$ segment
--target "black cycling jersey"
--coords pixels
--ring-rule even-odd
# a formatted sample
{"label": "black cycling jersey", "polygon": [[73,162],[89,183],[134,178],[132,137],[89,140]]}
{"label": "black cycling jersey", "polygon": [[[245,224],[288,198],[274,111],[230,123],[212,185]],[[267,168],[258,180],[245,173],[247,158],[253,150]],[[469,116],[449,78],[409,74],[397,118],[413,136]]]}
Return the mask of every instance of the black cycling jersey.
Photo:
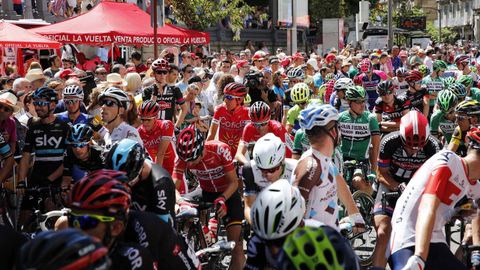
{"label": "black cycling jersey", "polygon": [[0,269],[13,269],[13,267],[17,262],[17,256],[19,253],[21,246],[29,240],[26,236],[22,234],[17,232],[10,227],[2,225],[0,225]]}
{"label": "black cycling jersey", "polygon": [[159,269],[172,269],[176,270],[187,269],[197,269],[199,263],[193,251],[189,249],[183,237],[178,235],[174,229],[167,223],[162,220],[156,215],[152,213],[132,210],[129,214],[128,221],[123,238],[124,241],[137,243],[149,250],[153,257],[154,263],[158,264]]}
{"label": "black cycling jersey", "polygon": [[29,121],[25,144],[23,151],[30,153],[35,153],[35,162],[33,166],[31,177],[29,185],[37,185],[56,170],[60,166],[63,164],[64,153],[66,149],[66,145],[65,140],[69,127],[68,123],[61,121],[57,116],[54,121],[44,125],[40,120],[40,118],[35,118]]}
{"label": "black cycling jersey", "polygon": [[143,100],[147,100],[151,99],[153,93],[157,98],[157,102],[160,106],[161,111],[160,112],[159,119],[172,121],[175,114],[175,104],[182,105],[185,101],[181,92],[179,88],[174,86],[165,86],[166,88],[163,93],[159,93],[158,85],[154,84],[154,85],[148,87],[144,89],[143,96]]}
{"label": "black cycling jersey", "polygon": [[274,265],[276,265],[275,259],[272,257],[264,240],[255,235],[253,235],[248,242],[247,247],[247,258],[246,263],[244,269],[252,270],[271,269],[275,269]]}
{"label": "black cycling jersey", "polygon": [[64,167],[63,176],[72,176],[72,171],[74,164],[81,170],[88,172],[98,170],[104,168],[105,162],[103,154],[103,147],[96,145],[89,145],[89,156],[87,160],[83,161],[77,158],[70,147],[68,147],[64,158]]}
{"label": "black cycling jersey", "polygon": [[407,91],[406,95],[406,99],[410,100],[411,106],[411,108],[415,108],[417,110],[421,112],[423,112],[423,107],[424,107],[423,103],[423,99],[425,95],[428,95],[428,92],[426,88],[424,87],[423,86],[420,90],[416,91],[413,93],[409,91]]}
{"label": "black cycling jersey", "polygon": [[114,247],[110,249],[109,256],[112,261],[112,265],[109,269],[132,270],[148,270],[157,269],[149,250],[143,247],[136,243],[126,243],[119,240],[114,246]]}
{"label": "black cycling jersey", "polygon": [[412,177],[417,170],[424,162],[440,150],[439,142],[432,136],[429,136],[427,143],[424,147],[412,156],[408,156],[403,147],[403,144],[400,132],[392,132],[384,137],[381,141],[380,146],[379,162],[378,167],[389,167],[392,175],[395,180],[400,183],[407,183]]}
{"label": "black cycling jersey", "polygon": [[141,180],[132,187],[132,205],[134,209],[141,211],[146,211],[158,214],[159,215],[169,215],[172,219],[175,215],[175,186],[169,173],[163,168],[157,164],[151,163],[151,172],[147,179]]}
{"label": "black cycling jersey", "polygon": [[398,98],[394,95],[394,100],[393,107],[389,106],[384,102],[383,101],[381,97],[380,97],[376,100],[374,109],[374,113],[381,114],[382,118],[382,121],[389,122],[399,122],[401,117],[403,116],[402,114],[404,110],[408,110],[410,107],[410,100],[409,100],[404,97]]}
{"label": "black cycling jersey", "polygon": [[12,155],[10,146],[7,141],[6,141],[1,133],[0,134],[0,161],[4,160],[5,159]]}

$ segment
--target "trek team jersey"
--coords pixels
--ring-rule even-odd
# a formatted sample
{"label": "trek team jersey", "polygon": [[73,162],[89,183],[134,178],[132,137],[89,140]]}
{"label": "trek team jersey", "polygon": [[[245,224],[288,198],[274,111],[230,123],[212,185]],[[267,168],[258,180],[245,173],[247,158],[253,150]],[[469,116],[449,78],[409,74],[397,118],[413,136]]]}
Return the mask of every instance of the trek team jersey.
{"label": "trek team jersey", "polygon": [[144,89],[143,100],[150,100],[153,94],[154,96],[155,94],[157,103],[160,105],[159,119],[174,121],[173,120],[175,113],[175,105],[181,105],[185,103],[183,96],[179,88],[174,86],[165,86],[164,92],[160,93],[161,92],[156,84],[154,84]]}
{"label": "trek team jersey", "polygon": [[164,141],[169,141],[169,143],[164,156],[162,165],[171,175],[173,172],[175,157],[175,152],[173,146],[174,129],[174,125],[171,121],[167,120],[155,120],[154,126],[151,131],[147,131],[143,125],[138,128],[138,132],[145,148],[153,161],[156,162],[159,144]]}
{"label": "trek team jersey", "polygon": [[[286,148],[286,157],[291,159],[292,154],[293,144],[293,140],[291,135],[287,133],[287,131],[280,122],[271,119],[268,123],[268,128],[267,133],[272,133],[276,136],[281,139],[284,144],[285,142]],[[245,127],[243,131],[242,137],[240,143],[246,146],[257,141],[261,137],[259,131],[255,127],[253,123],[248,123]]]}
{"label": "trek team jersey", "polygon": [[230,146],[231,152],[235,156],[237,149],[239,143],[242,136],[243,131],[246,125],[250,122],[249,111],[247,107],[240,106],[233,111],[228,111],[225,105],[221,104],[222,105],[217,106],[215,110],[212,122],[213,123],[218,125],[218,140],[225,143]]}
{"label": "trek team jersey", "polygon": [[347,158],[359,160],[364,160],[368,158],[368,153],[371,140],[371,136],[378,135],[380,134],[378,122],[375,115],[366,111],[355,118],[351,115],[349,111],[341,112],[338,119],[342,140],[342,151],[344,159]]}

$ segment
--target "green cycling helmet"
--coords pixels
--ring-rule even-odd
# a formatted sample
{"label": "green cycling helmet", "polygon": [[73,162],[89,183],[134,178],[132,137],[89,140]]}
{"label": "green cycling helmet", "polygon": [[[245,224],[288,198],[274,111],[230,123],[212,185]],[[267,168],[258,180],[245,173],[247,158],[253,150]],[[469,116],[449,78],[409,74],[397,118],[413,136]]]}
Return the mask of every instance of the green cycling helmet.
{"label": "green cycling helmet", "polygon": [[456,79],[453,77],[448,77],[443,79],[444,89],[446,89],[450,87],[450,85],[451,85],[456,82]]}
{"label": "green cycling helmet", "polygon": [[466,97],[467,94],[465,86],[462,84],[457,82],[452,84],[451,84],[448,90],[452,91],[457,97],[458,99],[462,99]]}
{"label": "green cycling helmet", "polygon": [[426,65],[423,64],[418,67],[418,72],[419,70],[422,74],[424,78],[425,77],[430,74],[430,71]]}
{"label": "green cycling helmet", "polygon": [[291,98],[293,102],[297,104],[300,103],[307,101],[310,97],[310,93],[311,93],[309,86],[305,83],[297,83],[292,87],[291,94]]}
{"label": "green cycling helmet", "polygon": [[244,99],[244,103],[245,105],[249,105],[251,102],[251,98],[249,94],[247,94]]}
{"label": "green cycling helmet", "polygon": [[346,99],[349,101],[361,100],[365,100],[366,98],[366,93],[365,89],[361,86],[350,86],[346,89],[345,93]]}
{"label": "green cycling helmet", "polygon": [[434,72],[441,70],[441,69],[446,70],[448,67],[446,63],[442,60],[435,60],[433,64],[433,71],[436,71]]}
{"label": "green cycling helmet", "polygon": [[473,78],[471,76],[467,75],[461,75],[459,79],[458,78],[457,83],[463,84],[466,87],[471,87],[473,84]]}
{"label": "green cycling helmet", "polygon": [[439,107],[442,112],[446,113],[456,106],[458,102],[458,98],[457,97],[452,91],[448,90],[443,90],[438,93],[437,99],[437,103]]}

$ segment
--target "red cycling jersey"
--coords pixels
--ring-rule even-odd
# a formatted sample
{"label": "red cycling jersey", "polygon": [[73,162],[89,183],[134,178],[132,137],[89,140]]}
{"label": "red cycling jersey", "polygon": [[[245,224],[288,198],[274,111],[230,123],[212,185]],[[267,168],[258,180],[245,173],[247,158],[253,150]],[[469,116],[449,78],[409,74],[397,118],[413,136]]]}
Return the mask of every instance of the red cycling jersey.
{"label": "red cycling jersey", "polygon": [[187,163],[177,158],[175,162],[175,168],[173,174],[173,179],[177,179],[179,180],[183,179],[183,174],[186,169],[189,169],[192,174],[196,177],[202,190],[208,192],[223,192],[229,187],[229,182],[226,176],[227,172],[234,170],[233,161],[233,156],[228,145],[222,142],[216,141],[206,141],[204,147],[204,152],[203,159],[198,163],[192,166],[187,166]]}
{"label": "red cycling jersey", "polygon": [[172,139],[174,134],[174,126],[172,121],[166,120],[155,120],[154,126],[151,131],[146,131],[144,126],[142,124],[138,129],[139,134],[143,142],[145,148],[152,159],[155,163],[156,159],[159,145],[162,141],[168,141],[170,142],[165,152],[165,155],[163,161],[163,167],[172,175],[173,171],[175,156]]}
{"label": "red cycling jersey", "polygon": [[[279,138],[285,143],[286,147],[286,157],[290,159],[292,155],[293,143],[293,138],[282,125],[282,124],[277,121],[273,120],[269,120],[268,125],[268,129],[267,133],[272,133]],[[262,137],[253,123],[248,123],[245,127],[243,131],[241,142],[246,145],[255,142]]]}
{"label": "red cycling jersey", "polygon": [[226,106],[222,104],[216,107],[212,122],[219,125],[218,135],[218,139],[223,142],[230,146],[231,152],[235,155],[244,128],[250,121],[248,108],[240,106],[232,112],[227,110]]}

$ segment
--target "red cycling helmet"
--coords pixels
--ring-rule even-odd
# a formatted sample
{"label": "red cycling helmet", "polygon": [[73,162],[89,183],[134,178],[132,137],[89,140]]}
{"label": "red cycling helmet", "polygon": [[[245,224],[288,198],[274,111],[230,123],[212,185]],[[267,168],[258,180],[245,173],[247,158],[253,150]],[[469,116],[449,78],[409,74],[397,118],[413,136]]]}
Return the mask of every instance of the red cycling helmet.
{"label": "red cycling helmet", "polygon": [[128,179],[125,173],[119,171],[102,169],[102,170],[93,171],[76,183],[75,183],[67,200],[67,205],[74,209],[98,211],[106,215],[122,216],[126,213],[130,206],[131,201],[130,190],[126,185]]}
{"label": "red cycling helmet", "polygon": [[160,110],[160,107],[157,102],[151,100],[147,100],[142,103],[140,107],[139,106],[137,110],[139,118],[152,118],[157,117]]}
{"label": "red cycling helmet", "polygon": [[225,95],[228,95],[240,97],[245,97],[248,92],[246,87],[242,84],[237,83],[233,82],[234,83],[230,83],[225,86],[223,91]]}
{"label": "red cycling helmet", "polygon": [[416,70],[409,70],[405,78],[406,82],[414,82],[421,81],[423,79],[423,75],[420,71]]}
{"label": "red cycling helmet", "polygon": [[428,120],[423,114],[416,110],[412,110],[401,118],[400,125],[400,131],[401,137],[403,142],[406,146],[416,150],[420,149],[426,145],[429,134]]}
{"label": "red cycling helmet", "polygon": [[168,61],[164,59],[159,58],[152,62],[151,67],[153,71],[160,70],[170,70],[170,65]]}
{"label": "red cycling helmet", "polygon": [[195,160],[202,154],[204,146],[204,139],[202,133],[193,125],[191,125],[186,128],[178,135],[176,145],[177,154],[180,159],[186,162]]}
{"label": "red cycling helmet", "polygon": [[474,127],[467,133],[468,143],[469,143],[469,147],[480,150],[480,129]]}
{"label": "red cycling helmet", "polygon": [[328,103],[330,102],[330,98],[332,94],[334,91],[334,87],[336,80],[334,79],[330,79],[326,84],[325,92],[324,97],[326,103]]}
{"label": "red cycling helmet", "polygon": [[269,120],[270,120],[271,113],[270,108],[265,102],[261,101],[257,101],[250,106],[249,111],[249,115],[252,122],[257,123],[265,122]]}
{"label": "red cycling helmet", "polygon": [[367,73],[371,71],[372,69],[372,65],[370,59],[366,58],[364,59],[360,62],[360,69],[362,73]]}

